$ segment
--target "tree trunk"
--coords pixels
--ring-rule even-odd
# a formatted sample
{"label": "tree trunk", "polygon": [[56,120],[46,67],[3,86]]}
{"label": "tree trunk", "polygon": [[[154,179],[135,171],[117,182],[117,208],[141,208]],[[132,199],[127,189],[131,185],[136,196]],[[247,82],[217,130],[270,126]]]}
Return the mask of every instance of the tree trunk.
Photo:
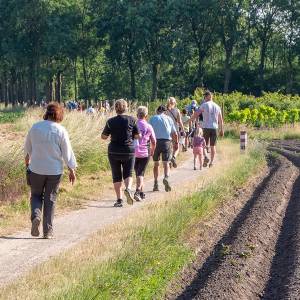
{"label": "tree trunk", "polygon": [[84,84],[85,82],[84,90],[85,106],[87,107],[89,103],[88,99],[89,97],[89,88],[88,77],[86,67],[86,63],[85,58],[86,57],[82,56],[83,76],[84,74]]}
{"label": "tree trunk", "polygon": [[23,78],[22,83],[23,89],[22,87],[23,91],[23,95],[24,103],[26,103],[27,105],[28,101],[28,97],[29,99],[28,92],[28,79],[26,75],[24,74],[23,73]]}
{"label": "tree trunk", "polygon": [[131,96],[132,100],[136,99],[136,89],[135,74],[134,65],[133,67],[132,57],[129,57],[128,61],[128,65],[130,73],[130,78],[131,92]]}
{"label": "tree trunk", "polygon": [[247,42],[246,51],[245,60],[246,64],[248,64],[249,56],[250,49],[251,37],[251,24],[250,17],[248,17],[247,22]]}
{"label": "tree trunk", "polygon": [[11,102],[13,106],[15,106],[17,101],[17,78],[15,69],[12,69],[11,72]]}
{"label": "tree trunk", "polygon": [[35,64],[33,61],[30,63],[29,70],[29,103],[31,106],[35,104],[36,100],[36,75]]}
{"label": "tree trunk", "polygon": [[46,99],[47,103],[54,101],[55,101],[56,96],[55,89],[55,82],[53,76],[50,76],[48,79],[46,86]]}
{"label": "tree trunk", "polygon": [[156,100],[157,98],[158,89],[159,71],[159,63],[155,62],[154,62],[152,66],[152,93],[151,100]]}
{"label": "tree trunk", "polygon": [[18,103],[23,104],[24,102],[24,93],[23,89],[22,74],[20,73],[18,73],[17,80],[17,95],[18,95],[17,97]]}
{"label": "tree trunk", "polygon": [[291,53],[289,51],[288,58],[288,65],[287,84],[286,93],[290,94],[290,92],[291,94],[293,89],[294,75],[294,68],[293,66]]}
{"label": "tree trunk", "polygon": [[9,106],[8,105],[8,84],[7,73],[5,70],[4,75],[4,99],[5,107]]}
{"label": "tree trunk", "polygon": [[3,93],[4,95],[3,86],[3,81],[1,77],[0,84],[0,103],[4,102],[3,101]]}
{"label": "tree trunk", "polygon": [[262,41],[260,52],[260,60],[259,71],[260,91],[262,92],[264,89],[264,69],[265,65],[266,49],[266,42],[264,38]]}
{"label": "tree trunk", "polygon": [[56,95],[55,100],[59,103],[61,103],[62,99],[62,72],[60,71],[58,71],[56,77],[56,85],[55,89]]}
{"label": "tree trunk", "polygon": [[198,87],[204,87],[204,81],[203,83],[204,75],[204,57],[201,53],[201,49],[202,48],[198,47],[198,64],[197,81]]}
{"label": "tree trunk", "polygon": [[229,89],[229,87],[231,76],[231,52],[227,51],[226,52],[225,64],[224,73],[224,86],[223,91],[224,93],[228,93]]}
{"label": "tree trunk", "polygon": [[75,101],[77,101],[78,95],[77,79],[77,58],[75,58],[74,61],[74,93]]}

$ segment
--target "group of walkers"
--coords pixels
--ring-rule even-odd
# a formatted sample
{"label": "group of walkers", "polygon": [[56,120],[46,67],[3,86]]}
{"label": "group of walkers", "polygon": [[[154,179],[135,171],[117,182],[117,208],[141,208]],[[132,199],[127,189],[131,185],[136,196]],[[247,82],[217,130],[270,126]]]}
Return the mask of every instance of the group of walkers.
{"label": "group of walkers", "polygon": [[[220,107],[212,99],[212,95],[208,90],[202,103],[198,108],[194,101],[181,114],[176,105],[176,98],[170,97],[166,105],[160,105],[153,116],[148,120],[148,109],[144,105],[137,108],[137,119],[127,114],[128,105],[126,101],[122,99],[115,101],[116,116],[108,119],[100,137],[105,140],[110,139],[108,147],[108,157],[112,172],[112,178],[117,200],[113,206],[118,207],[123,207],[123,192],[122,185],[125,185],[124,194],[128,204],[132,205],[136,201],[142,201],[146,197],[144,187],[144,177],[149,162],[152,156],[154,162],[153,171],[154,180],[153,191],[159,191],[159,168],[161,160],[163,167],[163,185],[166,192],[171,191],[170,176],[170,169],[178,167],[176,159],[180,150],[179,143],[181,139],[184,152],[190,145],[193,149],[194,159],[194,167],[196,171],[196,162],[198,158],[200,168],[213,165],[216,149],[217,132],[219,127],[221,137],[224,133],[223,128],[223,121]],[[40,235],[40,224],[43,216],[43,238],[53,238],[53,222],[54,210],[59,186],[63,172],[63,162],[67,165],[69,172],[69,180],[73,184],[76,178],[75,172],[77,165],[68,134],[64,127],[59,124],[64,118],[64,109],[57,103],[50,103],[47,107],[43,120],[33,125],[26,138],[25,147],[25,162],[27,169],[27,182],[31,189],[31,218],[32,224],[31,233],[34,237]],[[136,185],[135,192],[133,192],[133,175],[135,171]],[[206,149],[210,145],[211,158],[208,158]]]}

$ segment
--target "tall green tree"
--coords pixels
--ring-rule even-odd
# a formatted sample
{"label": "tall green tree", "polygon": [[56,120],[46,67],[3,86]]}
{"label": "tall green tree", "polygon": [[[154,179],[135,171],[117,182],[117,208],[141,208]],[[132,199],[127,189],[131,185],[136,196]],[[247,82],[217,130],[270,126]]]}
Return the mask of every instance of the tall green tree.
{"label": "tall green tree", "polygon": [[205,64],[205,60],[210,53],[211,49],[216,41],[217,36],[216,34],[217,24],[216,19],[217,1],[213,0],[212,1],[198,0],[186,0],[184,1],[179,1],[180,5],[178,6],[179,12],[179,17],[181,17],[182,25],[186,27],[186,33],[188,33],[188,38],[193,44],[196,49],[197,55],[197,79],[196,81],[198,86],[203,87],[204,83],[203,79],[204,79],[205,70],[204,66]]}
{"label": "tall green tree", "polygon": [[141,1],[139,7],[139,12],[138,25],[142,30],[141,34],[145,47],[145,53],[147,61],[151,64],[152,74],[152,88],[151,99],[153,100],[158,98],[158,90],[160,71],[161,65],[169,59],[170,52],[172,49],[172,34],[176,27],[176,24],[172,23],[170,17],[172,14],[174,8],[173,1],[169,0],[162,1],[158,0],[151,0],[147,1]]}
{"label": "tall green tree", "polygon": [[219,0],[218,3],[218,9],[219,33],[221,38],[221,42],[224,49],[225,54],[224,71],[224,83],[223,92],[226,93],[229,91],[229,87],[231,76],[231,71],[233,59],[233,53],[236,46],[242,34],[242,29],[241,29],[243,14],[246,2],[243,0]]}
{"label": "tall green tree", "polygon": [[268,46],[271,39],[277,27],[282,19],[281,8],[279,1],[275,0],[266,1],[260,0],[251,0],[250,6],[252,10],[252,19],[254,26],[256,30],[256,34],[260,44],[259,46],[260,50],[259,67],[259,79],[261,90],[262,92],[264,89],[264,84],[265,64],[267,53]]}

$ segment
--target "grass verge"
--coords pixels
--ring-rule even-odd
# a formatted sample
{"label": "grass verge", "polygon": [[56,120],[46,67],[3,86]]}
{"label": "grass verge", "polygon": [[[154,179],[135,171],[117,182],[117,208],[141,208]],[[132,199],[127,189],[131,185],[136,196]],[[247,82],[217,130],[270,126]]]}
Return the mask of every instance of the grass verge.
{"label": "grass verge", "polygon": [[229,124],[227,125],[226,126],[225,137],[238,139],[240,136],[240,129],[245,130],[248,134],[248,138],[251,139],[255,139],[260,141],[264,141],[268,142],[277,139],[287,140],[292,139],[300,139],[300,126],[299,124],[293,125],[295,126],[287,125],[279,128],[263,129],[257,129],[250,127],[231,125],[233,124]]}
{"label": "grass verge", "polygon": [[265,164],[263,148],[253,149],[244,155],[238,155],[238,144],[226,141],[221,144],[227,153],[220,153],[222,163],[211,170],[199,185],[195,189],[204,185],[204,188],[187,196],[172,194],[169,198],[159,202],[147,205],[122,222],[102,230],[71,250],[36,268],[29,275],[13,284],[2,290],[1,299],[146,299],[161,298],[164,294],[169,281],[194,257],[194,251],[185,240],[188,232],[195,224],[212,213],[221,202],[230,199],[235,190],[247,181],[252,174]]}

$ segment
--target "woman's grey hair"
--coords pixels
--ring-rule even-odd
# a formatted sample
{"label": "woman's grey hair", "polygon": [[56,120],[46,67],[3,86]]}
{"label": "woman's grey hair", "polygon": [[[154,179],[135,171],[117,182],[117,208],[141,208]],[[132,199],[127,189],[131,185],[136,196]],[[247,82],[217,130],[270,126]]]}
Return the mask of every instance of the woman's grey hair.
{"label": "woman's grey hair", "polygon": [[145,118],[148,114],[148,108],[145,106],[139,106],[137,109],[137,116],[140,120],[141,119]]}
{"label": "woman's grey hair", "polygon": [[120,99],[116,101],[115,104],[115,110],[117,114],[122,114],[126,111],[128,106],[127,102],[123,99]]}

